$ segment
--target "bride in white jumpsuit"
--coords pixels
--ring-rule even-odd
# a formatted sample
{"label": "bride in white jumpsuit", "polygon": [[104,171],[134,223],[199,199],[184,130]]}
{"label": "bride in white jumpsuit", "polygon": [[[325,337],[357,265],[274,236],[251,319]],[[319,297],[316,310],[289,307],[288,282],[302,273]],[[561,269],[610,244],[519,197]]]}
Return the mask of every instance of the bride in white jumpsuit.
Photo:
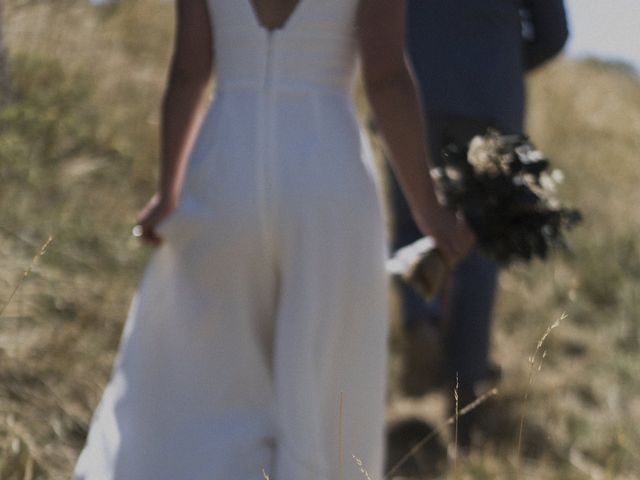
{"label": "bride in white jumpsuit", "polygon": [[[249,0],[207,0],[217,75],[215,98],[205,117],[189,159],[177,208],[158,224],[157,235],[164,240],[153,256],[131,308],[113,375],[93,419],[87,443],[75,469],[76,480],[259,480],[263,471],[277,480],[350,479],[364,478],[352,454],[362,461],[374,479],[381,479],[385,384],[387,317],[384,226],[372,171],[369,146],[362,136],[350,98],[358,46],[355,27],[359,0],[301,0],[279,30],[265,29]],[[451,244],[464,233],[464,225],[448,229]],[[187,3],[205,0],[179,0],[178,11]]]}

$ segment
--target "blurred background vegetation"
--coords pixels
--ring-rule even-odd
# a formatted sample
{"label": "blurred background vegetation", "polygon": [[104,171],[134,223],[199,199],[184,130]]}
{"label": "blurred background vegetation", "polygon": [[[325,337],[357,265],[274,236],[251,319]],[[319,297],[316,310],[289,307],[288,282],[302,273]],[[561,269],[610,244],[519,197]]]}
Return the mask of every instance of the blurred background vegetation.
{"label": "blurred background vegetation", "polygon": [[[159,106],[173,33],[173,3],[154,0],[129,0],[116,6],[97,8],[82,0],[3,0],[3,32],[9,55],[11,93],[0,108],[0,479],[67,479],[85,438],[89,420],[108,377],[131,295],[150,251],[130,236],[136,213],[154,190]],[[587,222],[571,235],[573,255],[513,268],[503,273],[493,344],[495,359],[505,370],[499,394],[485,405],[485,434],[466,458],[446,461],[437,469],[413,459],[422,478],[640,479],[640,259],[640,79],[624,65],[561,59],[531,76],[529,130],[533,140],[567,175],[562,197],[585,212]],[[417,417],[434,424],[442,421],[443,401],[435,395],[412,401],[392,390],[389,409],[390,423]],[[546,328],[566,311],[568,317],[546,339],[544,364],[529,387],[530,358]],[[519,423],[526,416],[522,457],[515,455]],[[53,241],[25,279],[24,273],[51,234]],[[409,450],[411,441],[396,447]]]}

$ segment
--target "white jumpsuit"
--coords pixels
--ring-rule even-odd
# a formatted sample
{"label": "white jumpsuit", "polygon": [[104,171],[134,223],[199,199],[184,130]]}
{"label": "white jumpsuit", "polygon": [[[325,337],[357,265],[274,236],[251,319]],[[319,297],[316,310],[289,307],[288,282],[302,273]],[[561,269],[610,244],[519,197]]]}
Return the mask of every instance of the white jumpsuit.
{"label": "white jumpsuit", "polygon": [[249,0],[209,0],[215,36],[217,91],[189,163],[180,206],[158,229],[165,241],[152,258],[130,311],[113,375],[93,419],[86,445],[76,467],[75,480],[261,480],[263,470],[274,480],[365,479],[352,455],[360,459],[373,479],[381,479],[386,356],[387,312],[384,227],[367,142],[362,139],[350,96],[356,61],[354,26],[358,0],[302,0],[283,29],[270,33],[258,24]]}

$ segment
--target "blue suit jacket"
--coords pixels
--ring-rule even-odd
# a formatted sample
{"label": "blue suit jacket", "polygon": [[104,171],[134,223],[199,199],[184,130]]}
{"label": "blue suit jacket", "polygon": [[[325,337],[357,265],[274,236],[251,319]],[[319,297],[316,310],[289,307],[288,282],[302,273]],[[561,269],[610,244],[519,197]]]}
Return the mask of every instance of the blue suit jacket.
{"label": "blue suit jacket", "polygon": [[[508,133],[522,132],[525,98],[524,75],[527,70],[542,63],[560,51],[568,36],[566,16],[562,0],[408,0],[407,23],[408,31],[407,46],[422,93],[423,106],[426,112],[443,112],[480,119]],[[523,35],[521,11],[524,7],[528,10],[534,37],[526,42]]]}

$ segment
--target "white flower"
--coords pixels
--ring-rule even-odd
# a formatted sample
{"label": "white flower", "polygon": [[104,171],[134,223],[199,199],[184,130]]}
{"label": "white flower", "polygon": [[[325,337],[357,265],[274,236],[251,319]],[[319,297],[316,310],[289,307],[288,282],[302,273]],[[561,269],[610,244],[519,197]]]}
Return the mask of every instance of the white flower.
{"label": "white flower", "polygon": [[551,172],[551,176],[556,183],[557,184],[562,184],[564,181],[564,173],[559,169],[555,169]]}
{"label": "white flower", "polygon": [[557,191],[557,185],[554,179],[549,174],[543,173],[539,176],[539,181],[542,188],[546,191],[554,193]]}
{"label": "white flower", "polygon": [[470,143],[469,146],[467,158],[476,173],[483,173],[496,174],[500,172],[493,158],[496,153],[496,147],[492,138],[486,139],[485,137],[478,135],[473,138]]}

